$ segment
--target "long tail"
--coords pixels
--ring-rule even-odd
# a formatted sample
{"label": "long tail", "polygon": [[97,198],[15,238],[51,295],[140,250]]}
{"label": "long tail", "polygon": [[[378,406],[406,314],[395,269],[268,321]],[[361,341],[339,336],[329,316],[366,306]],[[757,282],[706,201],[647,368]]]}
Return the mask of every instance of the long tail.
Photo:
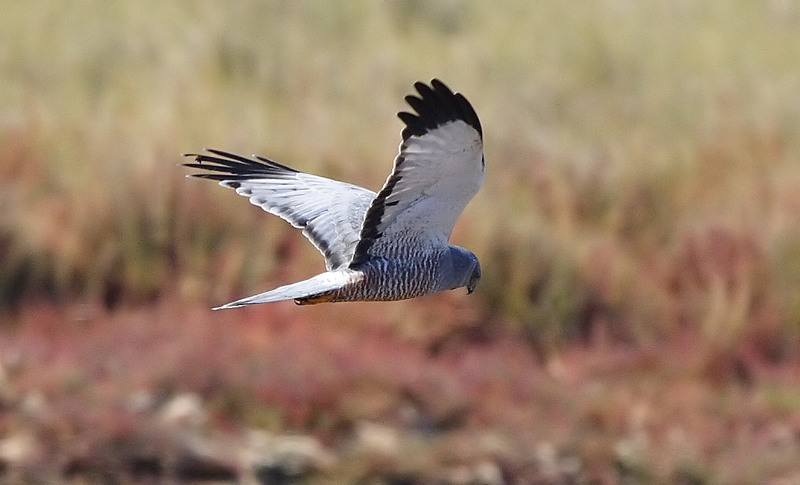
{"label": "long tail", "polygon": [[247,297],[212,309],[215,310],[235,308],[249,305],[287,300],[294,300],[299,304],[310,304],[330,301],[333,297],[335,291],[358,278],[359,274],[350,270],[338,270],[323,273],[306,280],[287,285],[256,295]]}

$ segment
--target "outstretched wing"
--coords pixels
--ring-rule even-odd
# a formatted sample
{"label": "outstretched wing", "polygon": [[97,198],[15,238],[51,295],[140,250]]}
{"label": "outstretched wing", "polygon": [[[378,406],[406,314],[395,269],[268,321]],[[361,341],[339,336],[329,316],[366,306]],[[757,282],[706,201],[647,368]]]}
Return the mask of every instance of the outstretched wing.
{"label": "outstretched wing", "polygon": [[485,167],[481,125],[476,113],[468,101],[459,93],[454,93],[438,79],[432,79],[430,87],[418,81],[415,86],[420,96],[406,96],[406,101],[417,113],[400,112],[397,116],[405,123],[399,155],[395,158],[393,171],[367,211],[351,266],[363,263],[371,257],[396,250],[398,238],[421,243],[447,244],[457,218],[482,184]]}
{"label": "outstretched wing", "polygon": [[238,194],[249,197],[250,202],[302,229],[304,234],[325,257],[327,270],[332,270],[347,266],[352,259],[366,211],[377,194],[362,187],[301,172],[268,159],[257,156],[253,159],[217,150],[207,149],[210,154],[184,154],[195,158],[195,162],[184,164],[189,167],[207,171],[190,176],[217,180],[223,186],[235,189]]}

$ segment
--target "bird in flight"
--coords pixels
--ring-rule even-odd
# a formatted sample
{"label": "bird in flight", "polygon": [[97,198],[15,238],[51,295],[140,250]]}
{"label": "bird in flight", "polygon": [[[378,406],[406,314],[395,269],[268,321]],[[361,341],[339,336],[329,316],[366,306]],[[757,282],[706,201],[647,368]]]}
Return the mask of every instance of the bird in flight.
{"label": "bird in flight", "polygon": [[214,309],[234,308],[254,304],[290,300],[302,305],[326,302],[398,300],[464,287],[471,293],[481,277],[481,266],[472,251],[448,243],[457,218],[482,185],[485,169],[481,124],[474,109],[463,95],[453,92],[436,78],[428,85],[418,81],[414,86],[418,94],[404,97],[414,112],[397,113],[405,125],[401,133],[402,139],[392,172],[378,194],[362,187],[302,172],[260,156],[249,158],[208,148],[201,154],[184,154],[195,159],[187,167],[203,170],[189,176],[217,180],[222,186],[231,188],[264,210],[280,217],[299,229],[324,256],[327,271],[311,278],[229,303]]}

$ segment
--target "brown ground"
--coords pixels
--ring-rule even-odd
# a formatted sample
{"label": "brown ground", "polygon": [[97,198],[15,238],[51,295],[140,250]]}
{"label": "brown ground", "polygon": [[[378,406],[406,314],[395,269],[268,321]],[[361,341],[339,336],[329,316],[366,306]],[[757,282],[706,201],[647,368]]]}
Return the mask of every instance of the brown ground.
{"label": "brown ground", "polygon": [[[402,320],[417,322],[403,327],[395,304],[339,304],[300,309],[290,303],[219,312],[173,300],[107,312],[94,306],[39,304],[7,321],[0,339],[2,370],[1,470],[5,478],[82,483],[116,479],[128,484],[149,477],[155,480],[260,479],[262,483],[288,483],[301,478],[312,483],[365,481],[372,483],[745,483],[800,480],[800,362],[795,358],[771,362],[753,349],[731,354],[724,349],[698,348],[691,334],[641,347],[608,342],[600,324],[587,341],[544,353],[516,333],[463,309],[474,306],[460,295],[442,294],[404,306]],[[285,475],[288,482],[268,480]],[[462,320],[451,317],[460,308]]]}

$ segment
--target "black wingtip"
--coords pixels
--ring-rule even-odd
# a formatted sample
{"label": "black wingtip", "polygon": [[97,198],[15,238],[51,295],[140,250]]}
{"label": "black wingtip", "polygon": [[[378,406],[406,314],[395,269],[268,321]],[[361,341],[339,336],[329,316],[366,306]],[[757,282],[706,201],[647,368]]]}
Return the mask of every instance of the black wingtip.
{"label": "black wingtip", "polygon": [[193,158],[193,162],[183,163],[182,165],[189,168],[202,170],[204,172],[188,174],[190,177],[205,178],[220,181],[230,181],[254,179],[264,177],[284,176],[297,173],[297,170],[261,156],[254,156],[254,159],[216,149],[204,148],[203,153],[182,153],[182,156]]}
{"label": "black wingtip", "polygon": [[459,93],[454,93],[448,86],[435,77],[430,81],[430,86],[419,81],[413,84],[419,95],[409,95],[404,98],[415,112],[401,112],[397,115],[406,125],[402,132],[402,136],[404,140],[414,136],[421,136],[429,131],[450,121],[461,120],[471,126],[482,136],[482,128],[478,117],[474,109],[464,96]]}

